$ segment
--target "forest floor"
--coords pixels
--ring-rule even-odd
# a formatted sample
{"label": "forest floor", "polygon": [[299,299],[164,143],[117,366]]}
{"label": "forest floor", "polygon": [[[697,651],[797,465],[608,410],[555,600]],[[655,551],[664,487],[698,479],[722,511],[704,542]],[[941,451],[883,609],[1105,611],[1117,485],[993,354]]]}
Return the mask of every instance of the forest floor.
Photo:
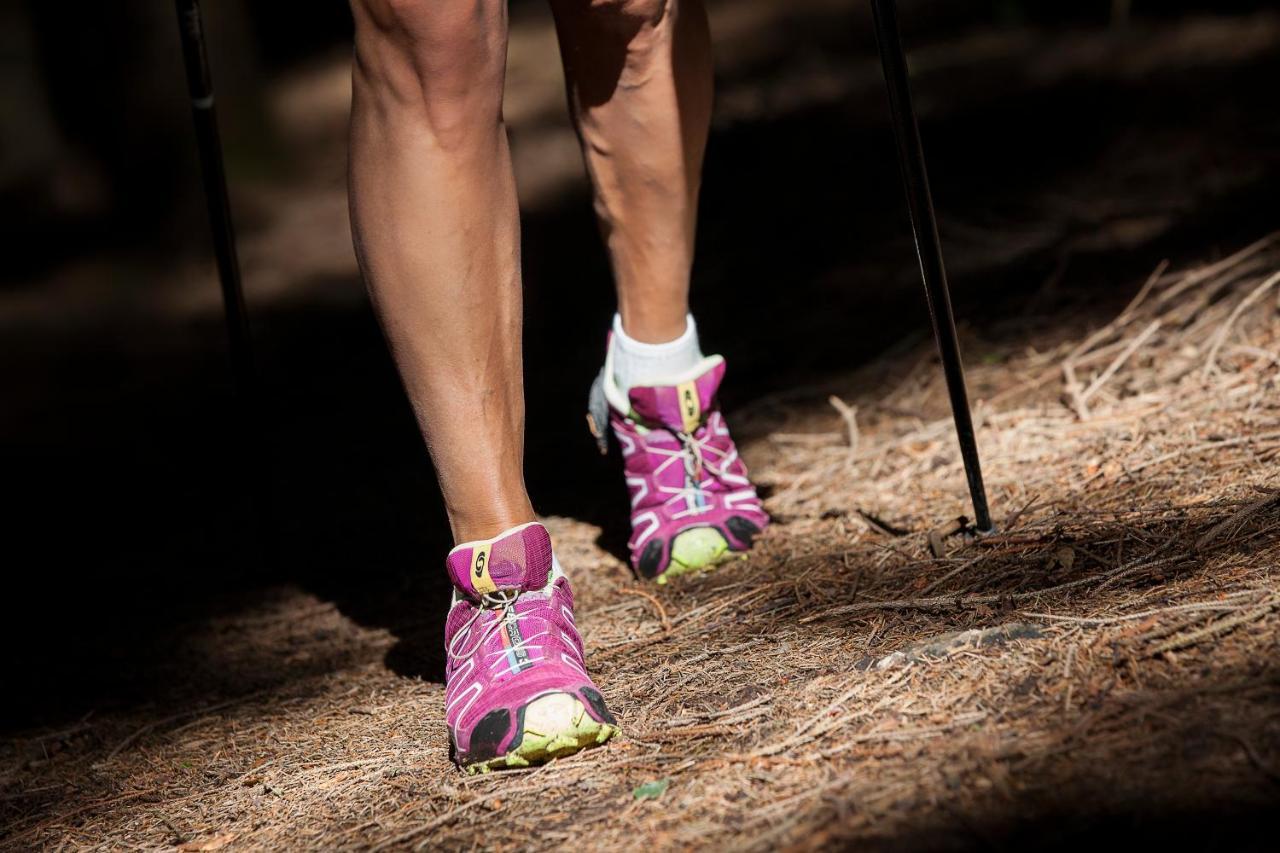
{"label": "forest floor", "polygon": [[[429,569],[440,546],[438,507],[421,503],[432,486],[394,380],[355,286],[340,209],[341,173],[331,144],[307,193],[258,188],[245,251],[250,280],[264,281],[266,362],[276,376],[282,532],[290,569],[209,583],[228,547],[208,532],[185,552],[182,526],[153,551],[129,551],[132,568],[213,565],[175,593],[170,581],[116,591],[104,618],[87,599],[56,627],[59,588],[42,593],[11,684],[29,706],[0,743],[0,848],[352,849],[356,848],[871,849],[1073,848],[1103,841],[1260,850],[1280,798],[1280,241],[1271,207],[1240,213],[1258,186],[1275,188],[1275,161],[1243,156],[1262,143],[1227,120],[1248,112],[1234,107],[1194,132],[1148,122],[1115,147],[1089,147],[1090,186],[1070,160],[1046,175],[1019,166],[1021,186],[985,199],[1000,220],[941,213],[957,263],[962,339],[996,533],[938,536],[969,505],[939,370],[926,330],[875,318],[920,311],[908,241],[875,238],[874,214],[851,214],[866,233],[804,272],[806,309],[765,301],[783,330],[819,329],[798,365],[768,371],[779,349],[764,330],[730,342],[728,416],[775,522],[746,559],[660,587],[636,581],[621,556],[616,459],[582,463],[587,486],[617,491],[608,501],[550,481],[564,472],[538,460],[551,449],[591,454],[576,408],[541,416],[582,394],[595,362],[564,378],[531,368],[531,481],[576,594],[588,665],[623,727],[608,745],[533,769],[466,777],[449,763],[440,678],[442,594]],[[1117,80],[1150,79],[1145,65],[1204,78],[1198,61],[1255,74],[1265,47],[1280,45],[1280,18],[1265,14],[1189,31],[1167,24],[1108,54]],[[340,141],[336,65],[282,86],[281,108],[301,131]],[[777,142],[751,123],[755,99],[729,74],[713,152],[740,163]],[[713,291],[741,274],[726,250],[727,174],[709,173],[706,280]],[[1025,33],[981,44],[987,74],[1035,54],[1075,56],[1066,36]],[[570,163],[572,135],[513,118],[517,162]],[[1086,72],[1038,70],[1027,99],[1066,87],[1074,104],[1104,75],[1098,55]],[[162,310],[206,311],[207,266],[192,267]],[[525,234],[556,235],[565,216],[590,240],[589,211],[540,215],[536,179]],[[542,18],[516,31],[512,61],[537,70],[549,35]],[[173,359],[143,391],[191,394],[177,332]],[[529,239],[527,281],[554,279],[558,257]],[[806,72],[856,101],[867,67],[825,75]],[[874,299],[841,303],[839,294],[873,274],[896,284]],[[530,295],[531,330],[551,329],[560,306]],[[1176,140],[1135,172],[1116,165],[1154,140]],[[358,329],[359,353],[331,353],[336,330]],[[216,321],[201,328],[201,360],[217,349]],[[186,476],[226,463],[176,456]],[[940,178],[940,198],[963,198],[966,181]],[[891,177],[867,189],[875,205],[897,193]],[[1235,153],[1202,170],[1206,146]],[[934,138],[960,134],[943,111]],[[1206,215],[1229,207],[1238,217],[1206,226]],[[292,381],[310,370],[327,370],[323,384]],[[1222,103],[1209,83],[1201,107]],[[1149,192],[1130,210],[1135,182]],[[727,341],[729,321],[708,328]]]}
{"label": "forest floor", "polygon": [[570,518],[547,517],[562,561],[573,570],[590,667],[622,722],[623,735],[604,747],[535,769],[467,778],[448,763],[441,683],[400,677],[383,663],[395,636],[355,625],[336,605],[295,588],[277,589],[250,608],[204,623],[182,651],[196,679],[215,656],[221,681],[234,683],[239,658],[329,663],[320,673],[214,703],[88,716],[58,731],[33,731],[5,746],[9,846],[352,847],[539,848],[822,847],[839,840],[931,847],[986,845],[1052,825],[1063,848],[1118,820],[1131,831],[1240,844],[1280,798],[1280,481],[1275,474],[1280,445],[1280,234],[1210,265],[1156,270],[1130,305],[1103,328],[996,349],[971,369],[989,488],[1000,512],[998,533],[978,539],[928,537],[930,530],[964,507],[963,479],[930,346],[926,341],[876,361],[846,380],[762,401],[735,416],[756,437],[745,449],[777,522],[746,560],[663,587],[639,584],[597,540],[600,530]]}

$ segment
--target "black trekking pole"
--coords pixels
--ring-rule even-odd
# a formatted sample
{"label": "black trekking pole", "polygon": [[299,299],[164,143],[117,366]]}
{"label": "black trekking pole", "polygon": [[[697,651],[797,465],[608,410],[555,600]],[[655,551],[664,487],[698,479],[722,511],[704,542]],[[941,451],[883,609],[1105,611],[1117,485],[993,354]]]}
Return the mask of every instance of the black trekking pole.
{"label": "black trekking pole", "polygon": [[225,168],[216,117],[213,92],[199,0],[175,0],[204,189],[221,289],[233,376],[239,403],[238,409],[240,457],[236,462],[243,468],[253,468],[249,475],[259,544],[266,558],[271,547],[267,517],[270,510],[270,495],[266,457],[255,422],[261,411],[247,310],[243,294],[234,230],[231,217]]}
{"label": "black trekking pole", "polygon": [[917,121],[912,103],[906,61],[900,37],[895,0],[871,0],[878,46],[888,93],[900,165],[919,262],[936,341],[948,390],[958,439],[974,510],[976,530],[989,533],[993,528],[984,486],[940,242]]}
{"label": "black trekking pole", "polygon": [[233,369],[237,390],[252,400],[255,380],[253,356],[228,196],[226,177],[218,129],[201,13],[198,0],[176,0],[183,51],[204,188],[222,294]]}

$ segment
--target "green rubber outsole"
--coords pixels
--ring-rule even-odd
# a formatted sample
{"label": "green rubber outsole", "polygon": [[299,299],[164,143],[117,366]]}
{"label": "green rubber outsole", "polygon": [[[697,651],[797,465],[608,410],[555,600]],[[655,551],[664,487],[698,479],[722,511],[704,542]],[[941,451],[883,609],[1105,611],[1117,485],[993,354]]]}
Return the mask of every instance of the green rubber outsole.
{"label": "green rubber outsole", "polygon": [[503,755],[487,760],[466,765],[464,769],[470,774],[486,773],[494,770],[526,767],[573,754],[584,749],[602,744],[621,731],[618,726],[597,721],[588,714],[582,703],[575,698],[571,717],[565,725],[552,732],[546,734],[533,730],[527,726],[518,745]]}
{"label": "green rubber outsole", "polygon": [[696,572],[707,571],[722,563],[736,558],[745,559],[745,553],[733,551],[724,536],[715,528],[705,527],[683,531],[673,539],[671,558],[667,569],[655,579],[658,584],[665,584],[668,579]]}

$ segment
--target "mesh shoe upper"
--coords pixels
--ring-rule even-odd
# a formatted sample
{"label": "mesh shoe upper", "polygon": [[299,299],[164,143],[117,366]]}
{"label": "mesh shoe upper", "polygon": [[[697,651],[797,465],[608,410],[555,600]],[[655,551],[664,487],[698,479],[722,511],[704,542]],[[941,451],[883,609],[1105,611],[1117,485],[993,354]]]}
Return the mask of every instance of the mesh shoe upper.
{"label": "mesh shoe upper", "polygon": [[494,539],[462,544],[450,552],[446,565],[455,589],[455,600],[446,621],[445,638],[447,652],[445,714],[457,760],[462,764],[488,760],[510,751],[522,736],[524,708],[535,699],[552,692],[567,693],[581,700],[588,713],[599,722],[613,723],[597,689],[584,669],[582,643],[573,619],[573,596],[567,579],[555,564],[548,532],[537,522],[514,528]]}

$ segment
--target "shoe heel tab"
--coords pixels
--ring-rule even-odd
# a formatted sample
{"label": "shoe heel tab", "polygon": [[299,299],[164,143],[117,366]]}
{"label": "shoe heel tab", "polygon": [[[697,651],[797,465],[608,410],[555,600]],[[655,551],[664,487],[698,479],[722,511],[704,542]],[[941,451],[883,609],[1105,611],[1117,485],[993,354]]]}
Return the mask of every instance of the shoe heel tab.
{"label": "shoe heel tab", "polygon": [[480,601],[484,595],[502,590],[522,590],[539,589],[546,585],[552,562],[551,535],[541,523],[534,521],[513,527],[492,538],[461,543],[452,549],[446,559],[446,568],[455,589],[474,601]]}
{"label": "shoe heel tab", "polygon": [[602,369],[593,382],[589,394],[586,416],[588,428],[595,440],[597,448],[601,455],[607,455],[609,446],[608,430],[610,405],[605,387],[606,371],[610,369],[607,362],[606,367]]}

